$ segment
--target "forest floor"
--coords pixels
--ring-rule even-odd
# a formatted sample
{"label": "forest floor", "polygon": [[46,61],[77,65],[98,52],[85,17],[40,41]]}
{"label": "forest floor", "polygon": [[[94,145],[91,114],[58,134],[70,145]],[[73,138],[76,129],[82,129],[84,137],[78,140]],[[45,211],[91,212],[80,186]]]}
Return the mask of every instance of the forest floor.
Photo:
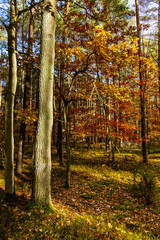
{"label": "forest floor", "polygon": [[[160,199],[159,195],[160,185],[160,150],[151,151],[147,167],[142,164],[139,149],[126,150],[121,153],[116,153],[115,163],[109,160],[105,150],[99,149],[94,150],[76,149],[71,149],[71,156],[72,163],[71,172],[71,188],[65,189],[65,167],[59,167],[55,148],[52,152],[52,200],[54,208],[53,211],[40,207],[34,206],[30,203],[31,193],[32,174],[31,151],[29,146],[25,153],[24,166],[23,175],[16,175],[16,189],[17,201],[13,203],[7,203],[1,199],[0,206],[0,239],[69,239],[98,239],[160,239]],[[4,192],[4,170],[0,168],[0,195],[2,196]]]}

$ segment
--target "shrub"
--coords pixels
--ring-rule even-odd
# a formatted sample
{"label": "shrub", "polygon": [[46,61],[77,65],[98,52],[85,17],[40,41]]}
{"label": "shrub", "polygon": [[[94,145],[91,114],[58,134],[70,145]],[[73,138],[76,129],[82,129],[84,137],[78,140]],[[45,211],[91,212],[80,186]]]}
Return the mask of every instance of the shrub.
{"label": "shrub", "polygon": [[147,205],[155,203],[158,195],[157,179],[155,174],[151,172],[148,168],[144,168],[144,169],[139,170],[135,173],[134,174],[133,178],[134,178],[133,188],[133,192],[136,197],[141,198],[144,200]]}

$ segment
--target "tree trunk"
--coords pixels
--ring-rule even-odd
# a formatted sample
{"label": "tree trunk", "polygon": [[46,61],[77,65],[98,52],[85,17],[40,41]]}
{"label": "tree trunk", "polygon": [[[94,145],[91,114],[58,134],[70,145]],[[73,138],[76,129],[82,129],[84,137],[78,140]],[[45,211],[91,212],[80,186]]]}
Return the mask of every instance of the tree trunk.
{"label": "tree trunk", "polygon": [[0,80],[0,111],[2,107],[2,80]]}
{"label": "tree trunk", "polygon": [[67,107],[68,103],[64,102],[64,123],[65,127],[66,143],[66,149],[67,159],[67,163],[66,178],[66,187],[69,188],[70,186],[70,155],[69,140],[68,126],[67,113]]}
{"label": "tree trunk", "polygon": [[58,124],[57,128],[58,126],[57,135],[57,151],[59,158],[59,165],[62,166],[63,166],[63,141],[62,126],[62,115],[61,117],[62,111],[62,100],[60,95],[59,100],[59,107],[58,111],[59,113],[58,120]]}
{"label": "tree trunk", "polygon": [[[23,151],[23,140],[24,138],[23,134],[25,131],[24,129],[25,125],[22,121],[20,127],[19,139],[18,148],[17,158],[16,167],[16,172],[19,174],[23,173],[22,172],[22,167]],[[24,75],[25,74],[24,67],[24,56],[22,56],[21,65],[21,86],[20,91],[21,95],[20,93],[21,103],[21,108],[23,108],[24,100],[24,78],[25,80]],[[24,51],[24,12],[23,14],[22,31],[22,37],[21,35],[22,41],[22,54]],[[24,0],[23,2],[23,10],[24,8]]]}
{"label": "tree trunk", "polygon": [[54,92],[55,94],[55,85],[54,83],[53,92],[53,122],[54,120],[52,135],[53,146],[56,146],[56,125],[55,120],[56,106],[56,98]]}
{"label": "tree trunk", "polygon": [[[143,80],[142,67],[142,62],[143,61],[139,60],[139,71],[140,89],[140,99],[141,117],[141,130],[142,146],[142,150],[143,162],[146,163],[148,162],[147,150],[146,133],[146,128],[145,111],[145,92]],[[138,39],[139,53],[139,57],[141,57],[141,35],[140,30],[139,13],[139,9],[138,0],[135,0],[136,8],[136,15],[137,31]]]}
{"label": "tree trunk", "polygon": [[[24,92],[23,107],[23,109],[30,108],[31,108],[32,104],[32,52],[33,40],[33,36],[34,30],[33,32],[34,24],[34,8],[35,7],[31,7],[30,12],[30,19],[29,30],[28,49],[28,62],[26,66],[26,75]],[[22,120],[20,128],[19,141],[18,149],[17,164],[16,169],[17,173],[21,174],[22,172],[22,167],[23,157],[25,138],[26,125]],[[33,0],[31,0],[31,5],[33,6]],[[22,40],[23,42],[23,39]],[[22,51],[23,53],[23,50]]]}
{"label": "tree trunk", "polygon": [[[26,73],[25,92],[26,104],[25,102],[26,107],[31,108],[32,106],[32,64],[33,60],[32,53],[33,43],[34,25],[34,7],[31,7],[30,12],[30,16],[29,31],[28,48],[28,56],[26,68]],[[31,6],[33,6],[34,2],[34,0],[31,0]]]}
{"label": "tree trunk", "polygon": [[63,24],[62,41],[62,45],[63,47],[61,52],[60,65],[60,73],[59,86],[60,90],[59,103],[59,108],[58,125],[57,142],[57,147],[59,158],[59,165],[62,166],[63,166],[63,141],[62,124],[62,100],[61,93],[63,89],[64,76],[65,58],[65,45],[67,29],[67,17],[69,9],[69,1],[66,1],[65,5],[64,16]]}
{"label": "tree trunk", "polygon": [[[110,156],[111,148],[111,144],[110,129],[110,111],[109,107],[110,103],[109,95],[107,92],[106,97],[106,102],[107,106],[105,106],[105,115],[107,120],[106,133],[106,143],[105,141],[106,145],[106,151],[110,152],[109,153]],[[108,79],[107,77],[106,82],[109,87],[109,78]]]}
{"label": "tree trunk", "polygon": [[20,173],[21,175],[22,171],[23,155],[24,147],[25,134],[26,124],[23,122],[21,122],[20,131],[19,138],[18,151],[17,158],[16,171],[19,175]]}
{"label": "tree trunk", "polygon": [[111,144],[111,149],[112,147],[111,152],[111,157],[113,164],[115,161],[115,139],[116,138],[112,137]]}
{"label": "tree trunk", "polygon": [[[2,107],[2,81],[0,78],[0,111]],[[3,57],[2,49],[3,45],[1,41],[1,57],[0,55],[1,60],[0,64],[1,70],[2,68],[3,69],[3,60],[2,61]],[[3,73],[3,71],[4,70],[2,70],[2,75]]]}
{"label": "tree trunk", "polygon": [[56,16],[56,0],[44,0],[43,11],[42,30],[41,53],[41,66],[40,71],[39,94],[39,112],[37,132],[36,136],[35,151],[34,173],[33,192],[33,200],[37,203],[45,204],[50,205],[51,203],[51,137],[53,121],[53,89],[54,67],[55,45],[55,38]]}
{"label": "tree trunk", "polygon": [[15,45],[16,34],[15,21],[15,2],[16,1],[12,0],[10,2],[10,23],[8,29],[8,43],[9,65],[9,77],[7,87],[6,99],[5,118],[5,171],[5,192],[6,196],[10,198],[14,197],[15,192],[14,175],[14,134],[13,130],[14,116],[13,109],[14,111],[14,102],[17,83],[17,63]]}

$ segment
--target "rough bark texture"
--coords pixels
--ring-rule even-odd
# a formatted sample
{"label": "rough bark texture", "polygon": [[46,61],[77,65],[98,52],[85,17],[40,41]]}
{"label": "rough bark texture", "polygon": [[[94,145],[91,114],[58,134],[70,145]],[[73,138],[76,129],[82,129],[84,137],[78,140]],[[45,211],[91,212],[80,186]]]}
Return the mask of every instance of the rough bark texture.
{"label": "rough bark texture", "polygon": [[5,191],[6,195],[14,195],[15,188],[14,183],[14,139],[13,126],[14,116],[13,112],[14,108],[14,102],[16,89],[17,81],[17,63],[15,47],[16,32],[15,25],[15,2],[16,1],[12,0],[10,2],[10,23],[8,29],[8,42],[9,64],[9,79],[7,85],[6,101],[5,116],[5,169]]}
{"label": "rough bark texture", "polygon": [[34,172],[33,195],[33,199],[36,203],[47,204],[51,204],[51,136],[53,120],[53,89],[54,67],[55,43],[55,34],[56,18],[55,20],[56,12],[56,0],[44,0],[43,10],[42,31],[41,54],[41,67],[40,72],[39,95],[39,111],[38,124],[36,138],[35,153]]}
{"label": "rough bark texture", "polygon": [[[139,64],[139,71],[140,89],[140,99],[141,117],[141,131],[142,145],[142,149],[143,161],[144,163],[148,162],[147,151],[146,133],[146,128],[145,111],[145,91],[143,81],[142,66],[142,62],[140,59]],[[140,30],[139,13],[139,9],[138,0],[135,0],[136,8],[136,17],[137,29],[137,33],[139,40],[138,39],[139,51],[139,56],[141,56],[141,38]]]}

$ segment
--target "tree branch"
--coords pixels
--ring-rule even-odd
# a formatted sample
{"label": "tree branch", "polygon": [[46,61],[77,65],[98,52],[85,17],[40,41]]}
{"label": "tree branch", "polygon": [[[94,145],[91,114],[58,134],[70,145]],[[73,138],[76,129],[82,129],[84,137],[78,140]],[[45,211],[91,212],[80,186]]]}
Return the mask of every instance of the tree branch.
{"label": "tree branch", "polygon": [[8,24],[7,26],[1,17],[0,16],[0,20],[2,24],[5,28],[7,31],[8,26]]}
{"label": "tree branch", "polygon": [[97,17],[96,17],[88,12],[87,8],[86,8],[83,6],[79,5],[79,4],[74,2],[75,5],[85,10],[88,15],[92,18],[99,21],[106,23],[108,22],[104,20]]}
{"label": "tree branch", "polygon": [[94,54],[96,53],[94,52],[93,52],[89,54],[86,61],[86,64],[83,69],[79,69],[79,70],[75,72],[74,76],[72,78],[69,90],[68,91],[67,98],[69,98],[71,91],[73,87],[74,81],[77,76],[79,73],[83,73],[87,70],[89,63],[89,58]]}
{"label": "tree branch", "polygon": [[20,15],[26,12],[32,10],[30,9],[36,6],[40,5],[44,2],[42,1],[41,1],[33,4],[32,4],[29,6],[23,9],[18,11],[18,13],[16,17],[17,19],[21,16]]}
{"label": "tree branch", "polygon": [[160,110],[160,106],[157,105],[157,103],[155,103],[156,107]]}

